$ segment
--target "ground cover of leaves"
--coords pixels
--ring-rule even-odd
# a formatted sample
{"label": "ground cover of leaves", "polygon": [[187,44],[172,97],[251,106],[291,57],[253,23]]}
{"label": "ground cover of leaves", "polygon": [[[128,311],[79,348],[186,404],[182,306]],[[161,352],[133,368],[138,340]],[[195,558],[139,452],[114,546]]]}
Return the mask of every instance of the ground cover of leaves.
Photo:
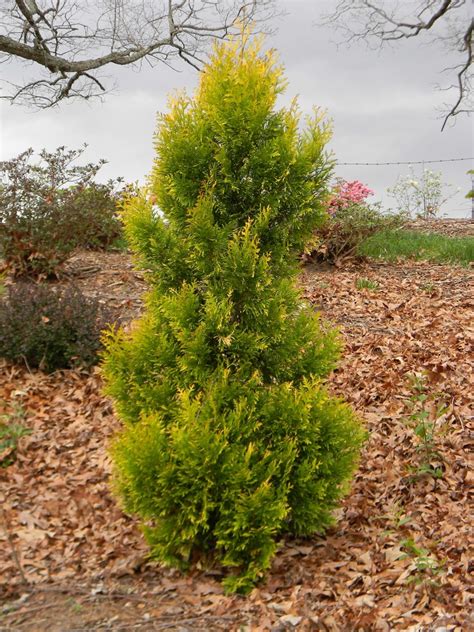
{"label": "ground cover of leaves", "polygon": [[[64,371],[49,375],[6,364],[0,364],[0,397],[5,413],[12,413],[15,402],[24,408],[31,434],[20,439],[15,463],[0,470],[0,630],[42,631],[117,630],[355,630],[474,630],[472,578],[472,462],[474,305],[472,269],[408,262],[396,264],[370,263],[323,269],[310,265],[301,270],[303,293],[325,317],[339,326],[345,345],[343,360],[331,379],[331,388],[353,403],[364,417],[370,433],[351,492],[338,514],[338,524],[323,537],[283,542],[266,580],[247,597],[224,595],[219,583],[219,570],[194,569],[186,576],[147,561],[145,545],[133,519],[123,514],[110,493],[107,443],[118,426],[109,401],[101,393],[100,372]],[[144,285],[126,255],[78,255],[69,263],[69,276],[85,290],[114,306],[122,319],[138,314]],[[447,407],[435,425],[436,455],[429,457],[442,476],[415,473],[424,456],[410,420],[411,374],[425,372],[428,413],[443,400]],[[362,279],[371,281],[372,289],[360,289]]]}
{"label": "ground cover of leaves", "polygon": [[430,233],[432,232],[444,235],[450,237],[463,237],[474,236],[474,222],[469,219],[455,219],[451,218],[425,219],[419,218],[419,219],[407,221],[405,225],[406,229],[420,231],[426,233]]}

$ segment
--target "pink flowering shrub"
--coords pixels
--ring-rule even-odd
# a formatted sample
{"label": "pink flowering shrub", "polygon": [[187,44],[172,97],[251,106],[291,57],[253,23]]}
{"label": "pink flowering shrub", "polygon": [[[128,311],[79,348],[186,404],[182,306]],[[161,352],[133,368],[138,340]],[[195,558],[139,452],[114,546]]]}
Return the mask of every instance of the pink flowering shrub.
{"label": "pink flowering shrub", "polygon": [[335,214],[338,210],[346,208],[352,204],[357,204],[364,203],[368,196],[374,195],[374,192],[358,180],[352,181],[347,181],[342,179],[338,179],[336,184],[332,190],[332,194],[329,200],[327,209],[330,215]]}
{"label": "pink flowering shrub", "polygon": [[375,193],[359,181],[346,181],[339,178],[332,190],[327,204],[328,218],[326,222],[317,232],[319,243],[316,249],[311,253],[311,257],[337,264],[346,257],[357,256],[358,249],[362,242],[375,233],[383,230],[396,228],[402,224],[401,216],[383,214],[380,209],[380,204],[369,204],[366,199]]}

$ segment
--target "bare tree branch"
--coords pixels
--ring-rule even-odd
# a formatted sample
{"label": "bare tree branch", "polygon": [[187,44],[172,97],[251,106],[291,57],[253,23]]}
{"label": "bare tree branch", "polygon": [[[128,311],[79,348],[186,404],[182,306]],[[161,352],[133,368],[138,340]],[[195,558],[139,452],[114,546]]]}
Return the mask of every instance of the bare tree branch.
{"label": "bare tree branch", "polygon": [[458,52],[462,60],[453,68],[444,68],[456,74],[450,85],[445,90],[457,89],[457,97],[454,103],[447,107],[442,126],[443,131],[449,120],[462,113],[472,113],[472,74],[471,67],[473,62],[472,51],[473,26],[474,22],[466,0],[413,0],[401,2],[396,0],[339,0],[335,9],[331,14],[324,17],[324,23],[343,31],[346,42],[350,43],[357,40],[365,40],[369,45],[373,43],[380,46],[387,42],[413,38],[429,32],[434,38],[442,41],[449,50]]}
{"label": "bare tree branch", "polygon": [[33,63],[32,78],[19,85],[9,84],[12,89],[8,94],[0,96],[13,102],[24,103],[42,108],[52,106],[67,98],[91,98],[105,92],[107,87],[97,72],[106,67],[133,65],[146,61],[153,65],[159,63],[172,64],[174,60],[181,60],[199,70],[202,65],[202,55],[210,41],[226,37],[246,23],[263,21],[274,14],[274,0],[98,0],[15,0],[11,2],[0,1],[0,62],[15,59]]}

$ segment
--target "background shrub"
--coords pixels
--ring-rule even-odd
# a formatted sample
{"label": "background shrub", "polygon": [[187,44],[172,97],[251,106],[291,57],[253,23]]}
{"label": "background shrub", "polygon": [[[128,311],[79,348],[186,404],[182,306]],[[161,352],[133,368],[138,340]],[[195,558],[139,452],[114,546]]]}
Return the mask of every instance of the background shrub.
{"label": "background shrub", "polygon": [[65,290],[57,290],[45,285],[20,283],[10,287],[6,296],[0,303],[0,356],[17,363],[24,363],[31,368],[39,368],[48,372],[58,369],[93,365],[96,361],[100,346],[100,333],[108,320],[108,316],[95,300],[86,297],[77,289],[70,287]]}
{"label": "background shrub", "polygon": [[360,202],[351,202],[336,209],[328,218],[325,224],[315,232],[320,241],[315,250],[311,253],[313,257],[332,263],[336,263],[343,258],[358,255],[360,246],[371,236],[381,231],[397,229],[402,226],[406,218],[400,214],[382,214],[378,206]]}
{"label": "background shrub", "polygon": [[78,166],[72,165],[86,149],[70,150],[60,147],[54,152],[41,151],[39,163],[32,163],[33,150],[29,149],[13,159],[0,163],[0,255],[9,269],[16,275],[48,276],[57,273],[59,265],[67,259],[73,249],[78,246],[106,247],[120,235],[121,227],[116,212],[119,193],[116,189],[119,181],[110,181],[106,184],[97,184],[93,179],[105,161]]}
{"label": "background shrub", "polygon": [[89,249],[107,249],[123,236],[122,225],[118,216],[118,208],[121,198],[121,193],[115,190],[117,181],[110,181],[106,184],[92,183],[82,188],[76,188],[70,202],[71,221],[75,217],[77,246]]}
{"label": "background shrub", "polygon": [[327,205],[327,209],[330,216],[345,208],[346,208],[352,204],[364,204],[369,196],[373,196],[373,191],[359,181],[347,181],[341,178],[337,178],[335,184],[332,189]]}
{"label": "background shrub", "polygon": [[265,55],[243,35],[243,41],[217,46],[193,100],[183,94],[171,101],[169,112],[161,116],[156,139],[157,156],[147,192],[129,199],[124,214],[127,238],[152,285],[143,317],[130,330],[110,337],[104,367],[108,390],[125,425],[114,442],[115,484],[126,510],[139,516],[154,557],[184,568],[191,560],[215,558],[232,572],[223,580],[228,590],[248,591],[268,568],[282,533],[306,535],[322,531],[333,522],[333,510],[348,487],[364,434],[351,408],[328,394],[321,382],[335,365],[339,349],[334,331],[323,325],[296,288],[297,256],[323,217],[331,166],[324,149],[330,132],[318,113],[300,134],[297,104],[277,111],[275,102],[284,85],[281,68],[275,64],[271,52]]}

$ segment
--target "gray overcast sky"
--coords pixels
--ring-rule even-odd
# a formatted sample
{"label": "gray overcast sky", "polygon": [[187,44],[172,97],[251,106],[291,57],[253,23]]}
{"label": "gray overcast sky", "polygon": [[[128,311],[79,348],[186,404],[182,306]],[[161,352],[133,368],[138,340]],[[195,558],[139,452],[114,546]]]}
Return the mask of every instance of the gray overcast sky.
{"label": "gray overcast sky", "polygon": [[[441,117],[436,108],[448,100],[448,94],[437,91],[435,85],[446,83],[447,77],[439,71],[457,61],[439,43],[416,39],[400,42],[381,51],[370,50],[363,42],[350,47],[334,45],[339,37],[331,28],[318,26],[322,13],[335,7],[336,0],[280,0],[279,5],[287,14],[275,20],[276,33],[268,38],[268,45],[277,49],[285,67],[289,85],[282,102],[288,102],[297,93],[302,112],[311,112],[313,105],[323,106],[334,121],[334,134],[331,146],[339,162],[383,162],[431,160],[473,156],[472,119],[461,115],[441,133]],[[175,72],[163,65],[151,69],[144,65],[141,71],[129,68],[111,69],[118,88],[103,101],[66,103],[57,108],[38,112],[1,102],[0,157],[9,159],[29,147],[52,149],[62,144],[74,149],[86,141],[89,146],[85,155],[86,160],[108,159],[108,163],[101,171],[101,179],[122,176],[128,181],[143,180],[150,170],[153,158],[152,140],[157,112],[165,110],[167,94],[177,88],[185,88],[191,93],[197,81],[197,73],[189,67],[181,67],[181,72]],[[375,191],[374,200],[382,200],[386,208],[392,203],[385,190],[394,184],[398,175],[408,173],[409,166],[392,167],[338,166],[335,174],[348,179],[359,179]],[[463,198],[471,183],[465,172],[473,166],[469,161],[426,166],[443,173],[443,180],[462,190],[446,204],[443,211],[451,216],[465,217],[470,215],[471,202]],[[4,79],[27,72],[18,62],[0,67]]]}

